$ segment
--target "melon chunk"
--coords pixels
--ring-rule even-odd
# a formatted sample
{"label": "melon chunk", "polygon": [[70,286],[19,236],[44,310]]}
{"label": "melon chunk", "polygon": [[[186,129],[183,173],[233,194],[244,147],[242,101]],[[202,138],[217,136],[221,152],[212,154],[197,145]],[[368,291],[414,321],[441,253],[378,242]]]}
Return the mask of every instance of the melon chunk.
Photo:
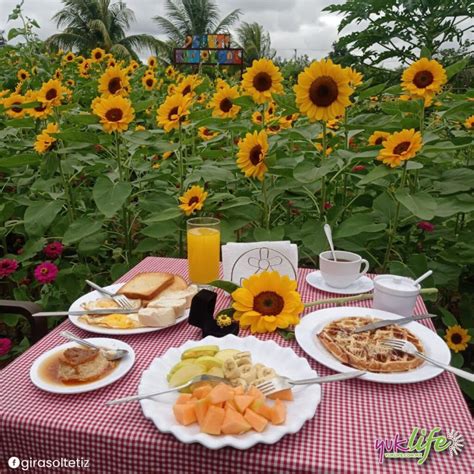
{"label": "melon chunk", "polygon": [[234,398],[235,404],[240,413],[244,413],[248,406],[249,407],[254,400],[254,397],[249,395],[235,395]]}
{"label": "melon chunk", "polygon": [[175,403],[176,405],[183,404],[189,402],[192,397],[192,395],[187,393],[183,393],[182,395],[181,393]]}
{"label": "melon chunk", "polygon": [[236,434],[234,435],[242,434],[250,430],[251,426],[245,419],[241,414],[229,407],[225,412],[225,416],[223,421],[221,430],[223,434]]}
{"label": "melon chunk", "polygon": [[194,402],[194,409],[197,421],[200,426],[203,422],[209,408],[210,404],[209,400],[206,398],[204,398]]}
{"label": "melon chunk", "polygon": [[219,383],[209,392],[208,397],[210,401],[213,405],[221,403],[233,399],[234,395],[233,389],[227,385],[223,383]]}
{"label": "melon chunk", "polygon": [[275,400],[275,405],[271,408],[272,414],[271,418],[271,422],[276,425],[284,423],[286,419],[286,405],[279,399]]}
{"label": "melon chunk", "polygon": [[276,400],[277,399],[288,401],[292,401],[293,399],[293,394],[291,388],[289,389],[281,390],[281,391],[273,393],[274,394],[267,395],[267,398]]}
{"label": "melon chunk", "polygon": [[186,426],[196,422],[196,415],[194,409],[193,403],[183,403],[181,404],[176,404],[173,406],[173,410],[176,420],[181,424]]}
{"label": "melon chunk", "polygon": [[259,415],[249,408],[247,408],[244,415],[245,420],[249,423],[254,430],[258,432],[262,432],[266,427],[268,423],[267,419],[260,415]]}
{"label": "melon chunk", "polygon": [[229,400],[224,403],[224,408],[227,409],[231,409],[235,411],[237,411],[238,410],[236,405],[235,400]]}
{"label": "melon chunk", "polygon": [[273,414],[273,410],[271,406],[266,405],[263,399],[256,399],[250,406],[251,409],[256,413],[264,417],[271,422]]}
{"label": "melon chunk", "polygon": [[249,390],[247,391],[247,395],[253,396],[255,400],[262,399],[262,401],[265,397],[261,391],[257,388],[255,386],[251,386]]}
{"label": "melon chunk", "polygon": [[238,385],[237,387],[234,387],[234,394],[237,395],[244,395],[245,393],[245,391],[242,385]]}
{"label": "melon chunk", "polygon": [[193,396],[198,399],[201,399],[207,396],[212,389],[212,386],[208,384],[207,384],[200,386],[193,390]]}
{"label": "melon chunk", "polygon": [[208,410],[200,427],[201,432],[208,433],[208,434],[217,435],[221,434],[221,430],[226,412],[223,408],[221,408],[211,405]]}

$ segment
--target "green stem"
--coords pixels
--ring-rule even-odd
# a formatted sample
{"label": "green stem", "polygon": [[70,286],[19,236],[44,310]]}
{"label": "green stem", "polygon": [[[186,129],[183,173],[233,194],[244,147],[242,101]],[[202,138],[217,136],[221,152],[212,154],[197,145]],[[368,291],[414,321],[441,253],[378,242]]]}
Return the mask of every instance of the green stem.
{"label": "green stem", "polygon": [[[325,213],[326,191],[326,180],[323,175],[321,186],[321,200],[320,211],[321,219]],[[323,121],[322,124],[323,129],[322,134],[322,156],[321,163],[325,159],[326,155],[327,143],[327,135],[326,137],[327,126],[325,121]]]}
{"label": "green stem", "polygon": [[[178,147],[179,152],[178,155],[178,162],[179,184],[179,194],[184,192],[183,188],[184,182],[184,162],[182,138],[182,128],[181,123],[179,124],[178,135],[179,144]],[[179,239],[179,247],[178,251],[179,253],[179,257],[182,258],[184,251],[184,238],[183,225],[180,226],[178,235]]]}
{"label": "green stem", "polygon": [[264,178],[262,182],[262,188],[263,208],[262,225],[265,229],[269,230],[270,216],[270,211],[268,201],[267,189],[266,185],[267,179],[264,175]]}
{"label": "green stem", "polygon": [[75,215],[74,208],[72,202],[71,190],[69,184],[69,182],[66,177],[63,170],[61,158],[56,154],[58,161],[58,165],[60,173],[63,183],[68,210],[69,222],[72,223],[75,219]]}
{"label": "green stem", "polygon": [[[123,205],[122,210],[122,225],[124,230],[125,238],[125,257],[127,264],[132,254],[132,249],[131,228],[129,220],[128,202]],[[120,181],[124,183],[125,178],[122,160],[121,154],[120,139],[120,135],[115,131],[116,158],[118,166]]]}

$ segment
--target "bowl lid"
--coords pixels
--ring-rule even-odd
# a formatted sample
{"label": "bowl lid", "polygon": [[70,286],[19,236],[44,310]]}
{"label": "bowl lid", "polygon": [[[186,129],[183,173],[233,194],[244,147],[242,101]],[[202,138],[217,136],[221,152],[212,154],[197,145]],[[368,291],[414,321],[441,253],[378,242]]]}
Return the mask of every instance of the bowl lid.
{"label": "bowl lid", "polygon": [[380,275],[375,277],[374,282],[374,286],[383,292],[398,296],[413,296],[418,294],[420,289],[420,285],[418,284],[415,285],[413,279],[408,277],[386,274],[388,275]]}

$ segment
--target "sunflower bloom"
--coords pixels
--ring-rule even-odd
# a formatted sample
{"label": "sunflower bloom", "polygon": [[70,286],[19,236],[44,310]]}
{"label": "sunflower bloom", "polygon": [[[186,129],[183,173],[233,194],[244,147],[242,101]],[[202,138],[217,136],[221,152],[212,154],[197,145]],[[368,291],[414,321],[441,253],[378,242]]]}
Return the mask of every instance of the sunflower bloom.
{"label": "sunflower bloom", "polygon": [[168,79],[172,79],[176,76],[176,72],[174,68],[171,65],[167,67],[165,71],[165,75],[166,75]]}
{"label": "sunflower bloom", "polygon": [[38,96],[38,100],[51,106],[56,106],[61,105],[61,99],[65,92],[65,91],[59,79],[52,79],[43,84],[39,92]]}
{"label": "sunflower bloom", "polygon": [[30,73],[27,71],[23,69],[20,69],[17,73],[17,79],[22,82],[26,80],[30,77]]}
{"label": "sunflower bloom", "polygon": [[59,127],[57,123],[49,123],[45,129],[38,135],[37,135],[35,143],[34,148],[37,153],[43,154],[52,149],[53,146],[57,139],[49,134],[53,133],[59,133]]}
{"label": "sunflower bloom", "polygon": [[464,126],[469,129],[470,129],[474,128],[474,115],[472,115],[466,119],[464,123]]}
{"label": "sunflower bloom", "polygon": [[193,96],[195,88],[201,84],[202,80],[196,75],[188,75],[180,82],[176,90],[176,94],[180,94],[183,96]]}
{"label": "sunflower bloom", "polygon": [[450,349],[457,353],[466,349],[471,338],[467,330],[458,325],[455,325],[448,328],[444,337]]}
{"label": "sunflower bloom", "polygon": [[422,58],[411,65],[402,73],[402,88],[410,94],[419,97],[425,97],[427,94],[432,96],[440,92],[442,87],[447,81],[446,73],[442,65],[435,60],[430,60],[426,58]]}
{"label": "sunflower bloom", "polygon": [[116,67],[109,68],[104,72],[99,80],[99,85],[98,89],[100,93],[104,96],[115,95],[120,95],[124,96],[128,95],[129,91],[129,80],[127,76],[125,71],[118,66],[114,66]]}
{"label": "sunflower bloom", "polygon": [[374,146],[382,145],[382,144],[390,135],[390,133],[381,131],[376,131],[369,137],[368,142],[368,144]]}
{"label": "sunflower bloom", "polygon": [[13,93],[8,97],[2,100],[2,103],[5,109],[5,113],[12,118],[21,118],[25,116],[26,109],[19,107],[25,103],[25,97],[17,93]]}
{"label": "sunflower bloom", "polygon": [[40,103],[37,106],[30,108],[25,109],[27,114],[34,118],[43,119],[47,117],[52,114],[53,110],[49,104],[40,102],[38,98],[39,93],[36,91],[29,91],[25,96],[25,103],[38,102]]}
{"label": "sunflower bloom", "polygon": [[75,56],[74,53],[70,52],[63,57],[64,62],[73,62],[75,60]]}
{"label": "sunflower bloom", "polygon": [[109,133],[115,132],[122,132],[128,129],[128,127],[134,118],[134,110],[129,99],[119,95],[113,96],[103,97],[93,101],[93,113],[99,117],[105,131]]}
{"label": "sunflower bloom", "polygon": [[91,51],[91,57],[90,59],[94,62],[98,62],[102,61],[105,57],[105,51],[101,48],[96,48]]}
{"label": "sunflower bloom", "polygon": [[287,276],[283,276],[276,272],[265,272],[251,276],[243,281],[242,286],[231,294],[234,301],[232,306],[235,310],[234,319],[239,322],[242,328],[250,327],[252,333],[274,332],[278,327],[283,329],[299,323],[299,316],[304,308],[300,294],[296,291],[297,285],[296,280],[292,280]]}
{"label": "sunflower bloom", "polygon": [[189,113],[189,111],[191,100],[190,96],[184,96],[181,94],[175,94],[171,96],[168,96],[158,109],[157,112],[157,124],[167,132],[178,127],[185,121],[186,117]]}
{"label": "sunflower bloom", "polygon": [[239,97],[239,94],[236,87],[226,86],[228,87],[219,88],[212,98],[209,104],[213,109],[212,113],[213,117],[228,118],[234,118],[240,111],[241,107],[232,102]]}
{"label": "sunflower bloom", "polygon": [[265,173],[267,172],[268,168],[265,163],[265,158],[268,152],[269,147],[266,132],[262,130],[261,132],[247,133],[245,138],[238,143],[239,150],[237,154],[237,165],[247,177],[252,177],[263,181]]}
{"label": "sunflower bloom", "polygon": [[279,94],[283,93],[283,89],[282,82],[283,78],[278,67],[276,67],[272,61],[268,59],[261,59],[257,60],[254,60],[251,67],[247,68],[242,78],[242,86],[247,95],[250,95],[257,104],[261,104],[270,101],[272,98],[272,94]]}
{"label": "sunflower bloom", "polygon": [[219,132],[210,130],[206,127],[199,127],[198,130],[198,135],[205,141],[212,140],[210,139],[214,138],[219,135]]}
{"label": "sunflower bloom", "polygon": [[190,189],[183,194],[183,196],[179,197],[180,204],[179,207],[185,214],[187,217],[195,212],[202,209],[208,194],[202,187],[197,185],[193,185]]}
{"label": "sunflower bloom", "polygon": [[152,91],[155,87],[157,82],[156,78],[152,75],[151,75],[147,74],[149,75],[144,75],[142,78],[142,84],[144,88],[148,91]]}
{"label": "sunflower bloom", "polygon": [[385,164],[393,168],[399,166],[402,162],[413,158],[422,146],[422,138],[420,132],[415,132],[414,128],[409,130],[405,129],[389,136],[383,143],[383,147],[380,151],[377,160],[381,161]]}
{"label": "sunflower bloom", "polygon": [[80,76],[84,78],[88,78],[89,76],[92,64],[92,61],[89,59],[84,59],[79,65],[79,72]]}
{"label": "sunflower bloom", "polygon": [[298,83],[293,87],[296,95],[296,103],[302,113],[307,115],[311,121],[318,120],[328,121],[334,119],[338,116],[344,115],[345,108],[351,104],[349,96],[353,93],[353,89],[349,86],[349,77],[347,72],[341,67],[335,64],[329,59],[314,62],[302,72],[298,75]]}
{"label": "sunflower bloom", "polygon": [[148,66],[151,68],[155,68],[157,64],[157,58],[154,56],[150,56],[147,61]]}

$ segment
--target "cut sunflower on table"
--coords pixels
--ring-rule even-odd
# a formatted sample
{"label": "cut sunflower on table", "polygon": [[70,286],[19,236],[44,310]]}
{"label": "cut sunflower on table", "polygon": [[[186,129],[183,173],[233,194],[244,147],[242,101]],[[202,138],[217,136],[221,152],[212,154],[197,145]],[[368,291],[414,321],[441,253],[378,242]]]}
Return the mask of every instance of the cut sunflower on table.
{"label": "cut sunflower on table", "polygon": [[109,133],[116,132],[122,132],[128,129],[129,124],[133,121],[135,114],[131,103],[129,99],[118,95],[116,96],[101,97],[94,99],[92,107],[93,113],[99,117],[105,131]]}
{"label": "cut sunflower on table", "polygon": [[383,143],[383,147],[380,151],[377,160],[381,161],[385,164],[393,168],[400,166],[402,162],[413,158],[422,147],[422,138],[421,133],[412,129],[409,130],[405,129],[401,131],[391,134]]}
{"label": "cut sunflower on table", "polygon": [[247,133],[244,139],[239,141],[238,146],[239,150],[237,154],[237,165],[247,177],[257,178],[258,180],[263,181],[265,174],[268,170],[265,160],[269,148],[267,134],[263,129],[259,132]]}
{"label": "cut sunflower on table", "polygon": [[187,216],[189,216],[195,212],[202,209],[208,194],[201,186],[197,185],[193,185],[190,189],[186,191],[183,195],[179,197],[180,204],[179,207],[185,214]]}
{"label": "cut sunflower on table", "polygon": [[242,86],[246,94],[250,95],[256,104],[262,104],[272,100],[272,94],[283,94],[283,88],[282,84],[283,78],[278,67],[269,59],[260,59],[258,60],[254,60],[251,67],[247,68],[242,77]]}
{"label": "cut sunflower on table", "polygon": [[467,330],[463,328],[459,325],[455,325],[448,328],[444,337],[447,342],[448,347],[452,350],[457,353],[466,350],[468,346],[468,342],[471,340],[471,336],[469,335]]}

